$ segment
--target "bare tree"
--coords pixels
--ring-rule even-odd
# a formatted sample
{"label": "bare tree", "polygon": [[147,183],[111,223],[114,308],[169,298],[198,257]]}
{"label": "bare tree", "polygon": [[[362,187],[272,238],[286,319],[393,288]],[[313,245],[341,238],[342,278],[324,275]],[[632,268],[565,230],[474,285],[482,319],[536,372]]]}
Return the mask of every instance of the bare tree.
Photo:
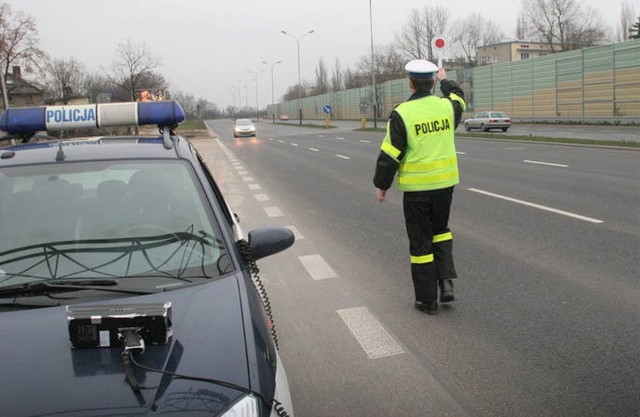
{"label": "bare tree", "polygon": [[423,34],[422,19],[417,9],[413,9],[401,32],[395,35],[396,43],[406,56],[412,59],[425,59],[427,55],[426,47]]}
{"label": "bare tree", "polygon": [[325,94],[329,89],[329,84],[327,72],[327,67],[322,58],[320,58],[317,67],[315,71],[316,80],[315,89],[315,95]]}
{"label": "bare tree", "polygon": [[2,70],[5,76],[8,74],[9,69],[16,65],[23,65],[27,71],[41,69],[41,62],[46,59],[46,54],[39,46],[38,32],[33,18],[29,15],[21,11],[14,12],[8,4],[4,3],[0,5],[0,59],[3,65]]}
{"label": "bare tree", "polygon": [[84,74],[83,64],[71,57],[67,59],[53,59],[49,64],[47,70],[47,77],[50,81],[46,84],[49,86],[51,95],[57,99],[61,100],[64,104],[68,104],[69,100],[72,96],[80,95],[83,91]]}
{"label": "bare tree", "polygon": [[435,54],[433,49],[432,42],[437,36],[446,36],[450,15],[449,10],[441,6],[426,6],[421,10],[413,9],[409,15],[409,19],[401,33],[396,36],[396,44],[409,58],[434,60]]}
{"label": "bare tree", "polygon": [[91,103],[109,102],[111,94],[112,85],[107,77],[101,74],[93,73],[84,75],[83,86],[83,93],[88,96]]}
{"label": "bare tree", "polygon": [[344,87],[343,72],[342,74],[340,62],[338,58],[336,58],[331,80],[331,91],[341,91]]}
{"label": "bare tree", "polygon": [[344,85],[345,89],[351,89],[363,87],[369,85],[371,79],[366,73],[364,74],[351,69],[344,70]]}
{"label": "bare tree", "polygon": [[623,41],[627,39],[630,35],[630,31],[633,25],[635,16],[635,12],[633,6],[626,1],[622,1],[621,8],[619,20],[619,28],[618,26],[616,37],[618,41]]}
{"label": "bare tree", "polygon": [[605,38],[605,26],[602,22],[601,15],[592,9],[584,8],[575,0],[523,0],[523,13],[528,24],[534,33],[538,35],[539,39],[547,43],[553,51],[560,50],[566,51],[596,45]]}
{"label": "bare tree", "polygon": [[476,52],[479,47],[500,42],[506,37],[497,24],[485,18],[478,13],[475,13],[456,23],[453,33],[453,42],[463,54],[464,59],[468,61],[471,65],[477,64],[476,59]]}
{"label": "bare tree", "polygon": [[[389,45],[382,47],[376,47],[374,53],[376,77],[377,82],[382,83],[389,80],[401,78],[405,77],[405,72],[404,67],[406,63],[405,59],[394,45]],[[367,77],[371,81],[371,72],[372,68],[371,61],[371,56],[367,55],[362,55],[357,65],[358,73],[363,77]],[[369,80],[365,85],[371,85]]]}
{"label": "bare tree", "polygon": [[516,26],[516,31],[515,35],[517,40],[528,40],[529,35],[528,32],[526,20],[522,13],[520,13],[517,19]]}
{"label": "bare tree", "polygon": [[[147,85],[158,81],[158,74],[154,71],[160,64],[160,59],[152,55],[144,43],[142,44],[135,43],[128,39],[126,42],[118,44],[116,48],[117,57],[112,66],[112,71],[109,77],[110,81],[124,90],[128,94],[128,98],[131,102],[136,100],[136,92],[143,88],[163,88],[165,85]],[[143,86],[143,81],[147,84]]]}

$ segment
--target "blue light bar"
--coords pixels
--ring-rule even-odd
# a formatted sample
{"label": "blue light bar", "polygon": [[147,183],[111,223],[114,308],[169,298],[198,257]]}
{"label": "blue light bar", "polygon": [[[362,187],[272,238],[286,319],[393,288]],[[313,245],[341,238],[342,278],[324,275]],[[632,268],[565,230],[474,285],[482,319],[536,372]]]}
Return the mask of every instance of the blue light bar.
{"label": "blue light bar", "polygon": [[177,101],[161,101],[159,102],[136,102],[83,105],[71,105],[36,107],[10,108],[5,111],[0,118],[0,130],[9,133],[34,133],[38,131],[50,131],[94,127],[140,126],[145,125],[174,126],[185,120],[185,112]]}

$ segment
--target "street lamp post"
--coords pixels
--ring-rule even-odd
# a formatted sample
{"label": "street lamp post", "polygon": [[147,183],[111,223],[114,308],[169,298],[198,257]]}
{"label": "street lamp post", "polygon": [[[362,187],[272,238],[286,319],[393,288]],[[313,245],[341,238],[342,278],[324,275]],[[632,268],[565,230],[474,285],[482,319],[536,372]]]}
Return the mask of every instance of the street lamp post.
{"label": "street lamp post", "polygon": [[302,125],[302,116],[301,95],[301,91],[302,85],[301,87],[300,64],[300,40],[305,37],[315,32],[315,30],[311,30],[308,32],[298,37],[290,34],[283,30],[280,32],[285,35],[290,37],[295,40],[297,48],[297,53],[298,75],[298,93],[299,115],[299,124]]}
{"label": "street lamp post", "polygon": [[370,24],[371,53],[371,60],[372,78],[373,100],[373,114],[374,128],[377,128],[377,90],[375,74],[375,62],[374,53],[373,32],[372,13],[372,9],[371,5],[373,0],[369,0]]}
{"label": "street lamp post", "polygon": [[263,70],[257,71],[248,70],[246,71],[254,75],[254,78],[256,86],[256,122],[258,121],[259,117],[259,113],[258,94],[258,74],[262,72],[263,72]]}
{"label": "street lamp post", "polygon": [[245,111],[248,111],[248,81],[246,82],[239,79],[237,81],[241,83],[241,86],[244,85],[245,91]]}
{"label": "street lamp post", "polygon": [[274,85],[273,70],[274,66],[282,62],[283,61],[278,61],[274,63],[271,63],[266,61],[262,61],[262,63],[270,66],[271,72],[271,81],[272,111],[272,121],[275,125],[275,109],[274,104],[275,106],[274,97]]}

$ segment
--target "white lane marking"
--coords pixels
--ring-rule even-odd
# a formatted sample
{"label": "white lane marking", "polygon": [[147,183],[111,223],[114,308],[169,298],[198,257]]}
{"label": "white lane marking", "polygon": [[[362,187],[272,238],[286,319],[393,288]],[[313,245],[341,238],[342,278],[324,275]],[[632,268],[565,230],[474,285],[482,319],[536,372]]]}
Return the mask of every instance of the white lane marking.
{"label": "white lane marking", "polygon": [[307,148],[310,150],[315,152],[319,152],[319,149],[313,148]]}
{"label": "white lane marking", "polygon": [[456,154],[465,155],[466,155],[466,152],[464,152],[456,151]]}
{"label": "white lane marking", "polygon": [[559,167],[563,167],[564,168],[569,167],[569,165],[560,164],[543,162],[539,161],[527,160],[523,160],[523,162],[527,163],[543,165]]}
{"label": "white lane marking", "polygon": [[261,188],[262,187],[258,184],[254,184],[256,183],[252,184],[249,184],[248,187],[250,190],[260,190]]}
{"label": "white lane marking", "polygon": [[336,154],[336,157],[348,160],[352,159],[350,157],[338,154]]}
{"label": "white lane marking", "polygon": [[244,182],[250,182],[255,180],[252,177],[248,176],[242,178]]}
{"label": "white lane marking", "polygon": [[253,196],[257,199],[256,200],[260,202],[269,201],[271,200],[269,196],[267,194],[261,193],[260,194],[256,194]]}
{"label": "white lane marking", "polygon": [[366,307],[356,307],[352,308],[337,310],[337,312],[370,359],[381,358],[404,353],[403,349],[395,340],[384,328],[376,318],[370,313]]}
{"label": "white lane marking", "polygon": [[284,143],[284,141],[282,140],[278,140],[279,143]]}
{"label": "white lane marking", "polygon": [[369,140],[359,140],[360,143],[371,143],[371,141]]}
{"label": "white lane marking", "polygon": [[307,270],[312,279],[317,280],[333,278],[337,278],[337,275],[320,255],[310,255],[306,256],[299,256],[299,260]]}
{"label": "white lane marking", "polygon": [[291,143],[291,146],[296,147],[298,147],[298,144],[296,143]]}
{"label": "white lane marking", "polygon": [[273,138],[269,137],[268,140],[273,141]]}
{"label": "white lane marking", "polygon": [[237,174],[242,175],[248,175],[248,171],[244,170],[242,170],[237,172],[239,173]]}
{"label": "white lane marking", "polygon": [[293,232],[295,239],[296,240],[300,240],[304,239],[304,237],[295,226],[289,225],[291,226],[286,226]]}
{"label": "white lane marking", "polygon": [[535,208],[563,215],[573,218],[589,222],[596,223],[603,223],[603,220],[596,219],[557,209],[521,200],[500,195],[477,189],[472,188],[468,188],[469,191],[471,191],[489,196]]}
{"label": "white lane marking", "polygon": [[326,137],[323,135],[317,135],[317,137],[322,138]]}
{"label": "white lane marking", "polygon": [[265,207],[264,210],[269,217],[280,217],[284,215],[283,213],[278,207],[274,206],[272,207]]}
{"label": "white lane marking", "polygon": [[338,137],[335,139],[340,140],[345,140],[345,138],[343,137]]}

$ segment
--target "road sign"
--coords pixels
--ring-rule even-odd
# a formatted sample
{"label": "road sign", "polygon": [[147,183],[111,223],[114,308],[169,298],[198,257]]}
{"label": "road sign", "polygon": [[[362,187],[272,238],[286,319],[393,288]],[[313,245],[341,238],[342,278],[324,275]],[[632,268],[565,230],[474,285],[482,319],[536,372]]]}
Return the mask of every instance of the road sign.
{"label": "road sign", "polygon": [[329,105],[325,105],[323,109],[323,112],[328,114],[331,113],[331,106]]}

